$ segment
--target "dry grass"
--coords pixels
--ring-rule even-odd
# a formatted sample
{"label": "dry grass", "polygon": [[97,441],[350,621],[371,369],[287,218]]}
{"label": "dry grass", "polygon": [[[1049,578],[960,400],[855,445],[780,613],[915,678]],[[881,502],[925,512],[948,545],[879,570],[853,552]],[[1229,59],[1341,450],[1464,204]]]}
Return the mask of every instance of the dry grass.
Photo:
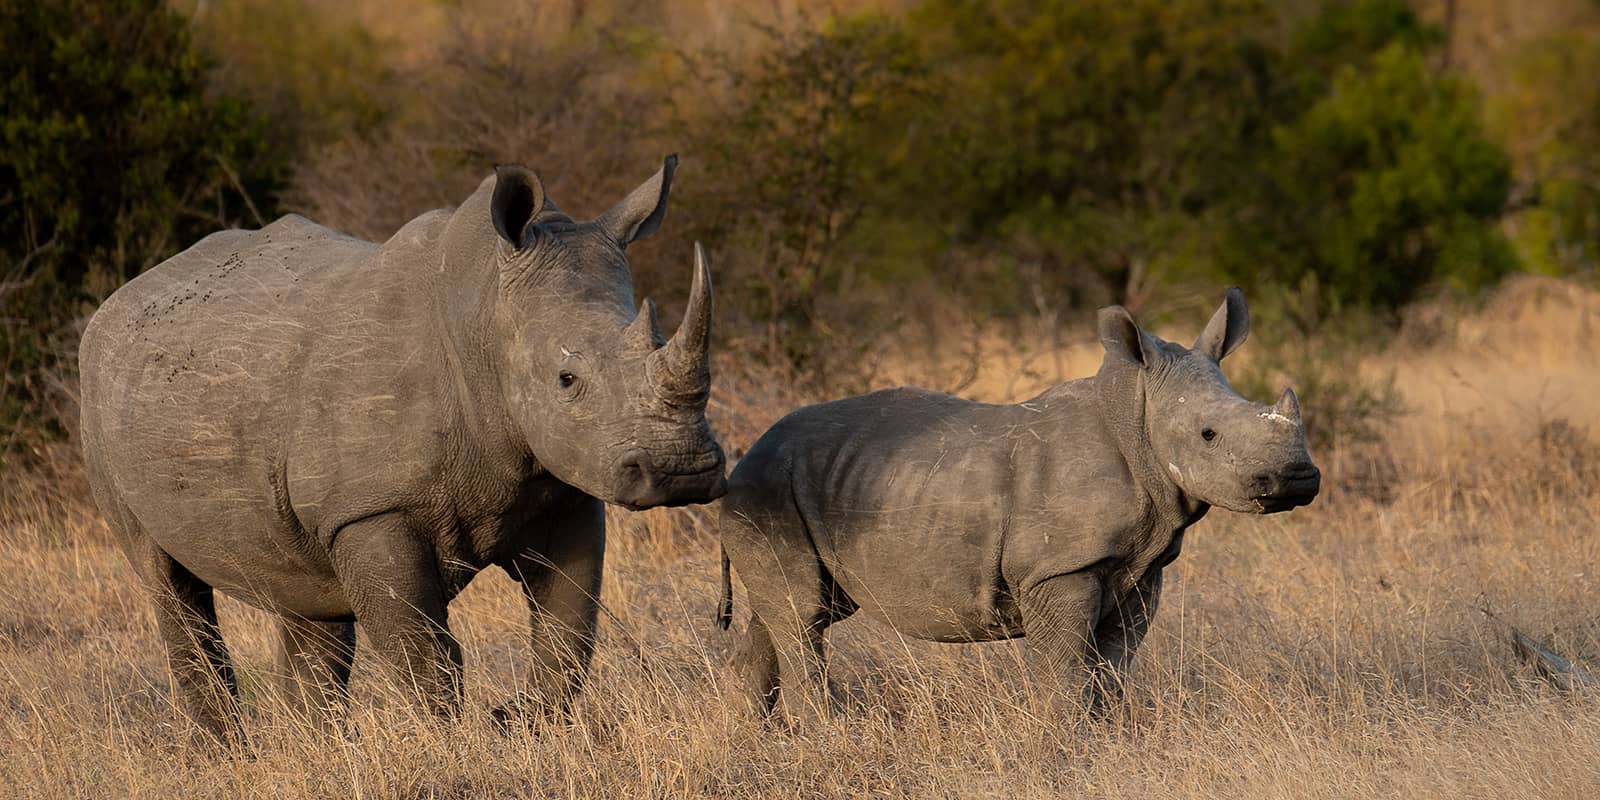
{"label": "dry grass", "polygon": [[[1591,428],[1600,418],[1600,359],[1592,335],[1600,297],[1562,284],[1531,280],[1513,283],[1485,308],[1457,320],[1437,312],[1406,347],[1370,357],[1369,369],[1394,370],[1412,412],[1388,425],[1381,448],[1321,454],[1330,489],[1313,507],[1288,515],[1256,519],[1216,512],[1200,525],[1176,565],[1126,706],[1108,720],[1056,727],[1032,715],[1017,645],[954,646],[902,641],[875,624],[854,619],[834,629],[834,668],[844,707],[838,718],[799,732],[764,726],[736,714],[726,660],[731,644],[712,624],[717,566],[707,510],[614,515],[602,642],[577,726],[498,734],[483,711],[506,697],[527,667],[521,602],[505,577],[486,573],[452,607],[468,656],[468,714],[447,727],[413,719],[392,705],[358,662],[354,737],[329,736],[279,710],[270,690],[274,641],[267,617],[231,601],[221,611],[249,704],[250,752],[223,756],[196,750],[174,732],[167,679],[147,605],[87,502],[80,474],[66,455],[51,478],[8,476],[0,506],[0,777],[7,795],[72,796],[640,797],[689,796],[1593,797],[1600,794],[1600,697],[1563,694],[1537,679],[1477,609],[1481,605],[1591,669],[1600,665],[1600,490],[1600,447]],[[717,423],[735,442],[747,441],[793,400],[759,382],[726,381],[718,388]],[[972,391],[992,398],[1025,390],[1003,374],[1042,357],[1012,351],[989,358]],[[1357,477],[1376,468],[1393,470],[1388,502]],[[1094,367],[1078,347],[1065,361],[1078,373]]]}

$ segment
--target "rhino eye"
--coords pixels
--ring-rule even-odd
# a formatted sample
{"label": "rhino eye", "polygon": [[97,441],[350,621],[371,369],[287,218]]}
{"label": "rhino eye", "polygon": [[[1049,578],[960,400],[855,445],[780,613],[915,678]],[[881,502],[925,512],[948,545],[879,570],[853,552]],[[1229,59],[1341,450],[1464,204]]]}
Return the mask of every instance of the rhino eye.
{"label": "rhino eye", "polygon": [[1214,429],[1206,428],[1201,431],[1201,436],[1206,442],[1210,442],[1214,440],[1216,436]]}
{"label": "rhino eye", "polygon": [[576,376],[571,372],[563,370],[558,374],[558,383],[562,389],[571,388],[576,381]]}

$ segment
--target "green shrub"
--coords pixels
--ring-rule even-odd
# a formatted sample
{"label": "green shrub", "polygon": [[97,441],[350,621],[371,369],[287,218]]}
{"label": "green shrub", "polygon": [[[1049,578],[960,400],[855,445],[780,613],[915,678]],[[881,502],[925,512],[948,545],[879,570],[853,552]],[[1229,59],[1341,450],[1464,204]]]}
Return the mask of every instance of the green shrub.
{"label": "green shrub", "polygon": [[1394,42],[1364,63],[1342,66],[1325,94],[1299,117],[1275,129],[1269,173],[1261,202],[1276,213],[1262,213],[1260,225],[1239,232],[1240,240],[1254,239],[1255,245],[1241,245],[1240,252],[1258,252],[1258,263],[1239,276],[1247,280],[1293,286],[1307,275],[1315,275],[1332,307],[1393,309],[1413,299],[1422,288],[1440,282],[1468,291],[1487,285],[1514,266],[1512,253],[1495,225],[1508,197],[1511,164],[1505,153],[1484,135],[1474,92],[1462,82],[1435,75],[1416,49]]}
{"label": "green shrub", "polygon": [[60,433],[61,427],[45,410],[59,406],[48,394],[63,382],[50,377],[74,369],[71,340],[61,336],[92,299],[213,230],[243,222],[259,225],[271,212],[272,192],[287,170],[287,155],[264,147],[263,123],[242,102],[206,93],[206,66],[192,48],[186,21],[157,0],[42,0],[0,5],[0,199],[0,367],[4,367],[4,400],[0,404],[0,460],[30,441]]}

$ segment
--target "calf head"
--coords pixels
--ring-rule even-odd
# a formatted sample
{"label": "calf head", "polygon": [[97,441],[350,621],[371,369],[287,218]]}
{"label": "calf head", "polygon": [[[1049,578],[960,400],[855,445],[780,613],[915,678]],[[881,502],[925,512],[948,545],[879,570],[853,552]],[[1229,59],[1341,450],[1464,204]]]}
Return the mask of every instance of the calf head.
{"label": "calf head", "polygon": [[1297,397],[1290,388],[1271,407],[1239,397],[1220,370],[1220,361],[1245,341],[1249,326],[1248,312],[1240,289],[1232,288],[1192,348],[1170,343],[1138,327],[1125,308],[1112,307],[1101,310],[1098,323],[1108,365],[1116,358],[1116,370],[1137,369],[1135,396],[1142,405],[1142,425],[1157,467],[1165,471],[1183,493],[1194,500],[1242,512],[1268,514],[1310,504],[1319,491],[1320,474],[1308,455]]}
{"label": "calf head", "polygon": [[493,226],[500,240],[496,327],[502,349],[501,380],[506,404],[539,464],[557,478],[598,498],[634,509],[707,502],[725,494],[724,455],[712,435],[704,414],[710,387],[709,352],[712,309],[711,275],[703,252],[697,242],[691,292],[684,320],[670,341],[662,336],[651,300],[636,309],[625,247],[655,231],[664,217],[675,157],[669,157],[660,172],[599,218],[575,222],[549,201],[537,176],[522,167],[498,167],[490,207]]}

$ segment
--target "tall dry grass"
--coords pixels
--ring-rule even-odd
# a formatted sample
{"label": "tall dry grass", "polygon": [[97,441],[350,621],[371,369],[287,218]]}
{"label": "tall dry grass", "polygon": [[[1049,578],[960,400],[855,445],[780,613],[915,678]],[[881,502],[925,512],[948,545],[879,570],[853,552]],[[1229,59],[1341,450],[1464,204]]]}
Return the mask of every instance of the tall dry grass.
{"label": "tall dry grass", "polygon": [[[1328,473],[1327,492],[1313,507],[1265,519],[1215,512],[1197,527],[1172,570],[1160,613],[1139,658],[1128,702],[1108,719],[1058,725],[1033,715],[1018,644],[959,646],[906,641],[876,623],[851,619],[832,632],[840,714],[803,730],[764,725],[741,716],[726,662],[732,645],[712,624],[717,571],[709,508],[613,515],[601,647],[576,725],[497,732],[484,710],[506,698],[527,669],[522,603],[508,578],[486,572],[452,607],[468,661],[467,713],[449,726],[409,717],[358,658],[352,736],[330,735],[284,711],[272,692],[274,633],[266,615],[226,600],[221,612],[245,696],[250,750],[224,755],[196,748],[174,728],[168,681],[148,607],[90,504],[71,454],[63,450],[48,475],[6,476],[0,511],[0,779],[6,796],[163,797],[583,797],[1092,796],[1189,797],[1600,797],[1600,698],[1557,691],[1516,658],[1482,607],[1591,669],[1600,665],[1600,440],[1600,354],[1593,343],[1600,295],[1532,278],[1512,283],[1483,308],[1463,315],[1444,305],[1416,318],[1399,346],[1370,356],[1363,368],[1394,373],[1410,412],[1387,423],[1378,445],[1316,454]],[[1019,397],[1060,369],[1083,374],[1098,360],[1086,341],[1060,353],[989,346],[971,378],[937,364],[918,368],[988,398]],[[721,378],[712,413],[737,450],[798,399],[756,378]]]}

